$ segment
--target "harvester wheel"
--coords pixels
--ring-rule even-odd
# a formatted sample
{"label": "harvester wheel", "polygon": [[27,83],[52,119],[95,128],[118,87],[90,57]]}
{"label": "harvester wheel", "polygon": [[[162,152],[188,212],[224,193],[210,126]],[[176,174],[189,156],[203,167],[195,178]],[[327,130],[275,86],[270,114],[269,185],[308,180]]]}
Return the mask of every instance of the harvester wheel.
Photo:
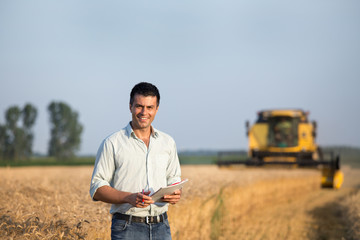
{"label": "harvester wheel", "polygon": [[330,165],[326,166],[323,167],[322,172],[322,179],[321,184],[323,188],[330,188],[339,189],[341,186],[344,180],[344,176],[341,170],[340,169],[340,158],[338,155],[331,163]]}

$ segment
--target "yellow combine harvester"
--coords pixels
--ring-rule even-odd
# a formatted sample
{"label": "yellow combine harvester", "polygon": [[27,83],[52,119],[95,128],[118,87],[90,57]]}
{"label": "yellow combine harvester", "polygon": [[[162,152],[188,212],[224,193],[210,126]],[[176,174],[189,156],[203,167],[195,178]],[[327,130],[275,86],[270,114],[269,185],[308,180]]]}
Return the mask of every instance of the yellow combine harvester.
{"label": "yellow combine harvester", "polygon": [[[244,164],[249,166],[278,165],[290,165],[300,167],[305,167],[320,168],[322,172],[322,178],[321,183],[322,187],[340,188],[343,182],[343,174],[340,170],[340,158],[332,153],[323,153],[317,145],[315,141],[316,135],[316,122],[309,122],[308,117],[308,113],[301,110],[293,109],[287,110],[268,110],[259,112],[257,121],[251,126],[248,121],[246,124],[247,134],[249,140],[248,159],[244,160],[230,160],[229,155],[234,154],[229,152],[223,152],[219,153],[218,166],[237,164]],[[323,158],[325,154],[328,155],[328,159]]]}

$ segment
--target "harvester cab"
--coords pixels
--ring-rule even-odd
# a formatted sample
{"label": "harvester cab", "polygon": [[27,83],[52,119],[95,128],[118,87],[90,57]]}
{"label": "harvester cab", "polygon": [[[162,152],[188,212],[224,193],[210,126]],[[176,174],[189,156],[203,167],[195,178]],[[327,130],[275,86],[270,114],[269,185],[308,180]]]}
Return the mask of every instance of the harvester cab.
{"label": "harvester cab", "polygon": [[219,153],[218,165],[244,164],[250,166],[279,165],[288,165],[300,167],[316,168],[322,170],[322,178],[321,183],[322,187],[340,188],[343,181],[343,175],[340,169],[340,160],[339,156],[335,156],[332,152],[322,152],[315,142],[316,136],[316,121],[309,122],[308,117],[308,113],[298,109],[291,109],[287,110],[267,110],[258,112],[258,118],[252,126],[247,120],[246,125],[246,133],[248,137],[248,159],[244,160],[224,160],[227,153],[223,152]]}

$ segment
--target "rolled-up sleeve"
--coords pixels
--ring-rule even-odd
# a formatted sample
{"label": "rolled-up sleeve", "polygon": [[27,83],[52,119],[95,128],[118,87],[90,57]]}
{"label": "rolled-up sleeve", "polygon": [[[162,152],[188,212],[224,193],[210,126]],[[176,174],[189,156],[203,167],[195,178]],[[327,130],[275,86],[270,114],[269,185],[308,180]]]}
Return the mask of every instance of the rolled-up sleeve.
{"label": "rolled-up sleeve", "polygon": [[98,151],[97,154],[93,172],[90,187],[90,195],[93,200],[94,200],[94,196],[98,188],[102,187],[103,186],[110,186],[110,184],[112,180],[114,171],[115,171],[114,154],[114,149],[112,143],[107,139],[105,139],[100,146]]}
{"label": "rolled-up sleeve", "polygon": [[176,146],[175,141],[171,141],[171,150],[169,162],[167,168],[167,185],[170,185],[181,181],[181,170]]}

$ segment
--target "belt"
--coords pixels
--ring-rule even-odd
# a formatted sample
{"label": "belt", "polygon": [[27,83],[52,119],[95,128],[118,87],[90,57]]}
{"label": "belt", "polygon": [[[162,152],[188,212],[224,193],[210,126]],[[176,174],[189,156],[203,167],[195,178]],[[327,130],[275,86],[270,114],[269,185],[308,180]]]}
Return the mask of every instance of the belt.
{"label": "belt", "polygon": [[141,217],[129,215],[124,214],[120,213],[115,213],[113,214],[113,218],[122,220],[126,220],[128,222],[132,222],[145,223],[149,224],[150,223],[157,223],[162,222],[168,218],[167,214],[166,212],[162,214],[157,216],[151,216]]}

